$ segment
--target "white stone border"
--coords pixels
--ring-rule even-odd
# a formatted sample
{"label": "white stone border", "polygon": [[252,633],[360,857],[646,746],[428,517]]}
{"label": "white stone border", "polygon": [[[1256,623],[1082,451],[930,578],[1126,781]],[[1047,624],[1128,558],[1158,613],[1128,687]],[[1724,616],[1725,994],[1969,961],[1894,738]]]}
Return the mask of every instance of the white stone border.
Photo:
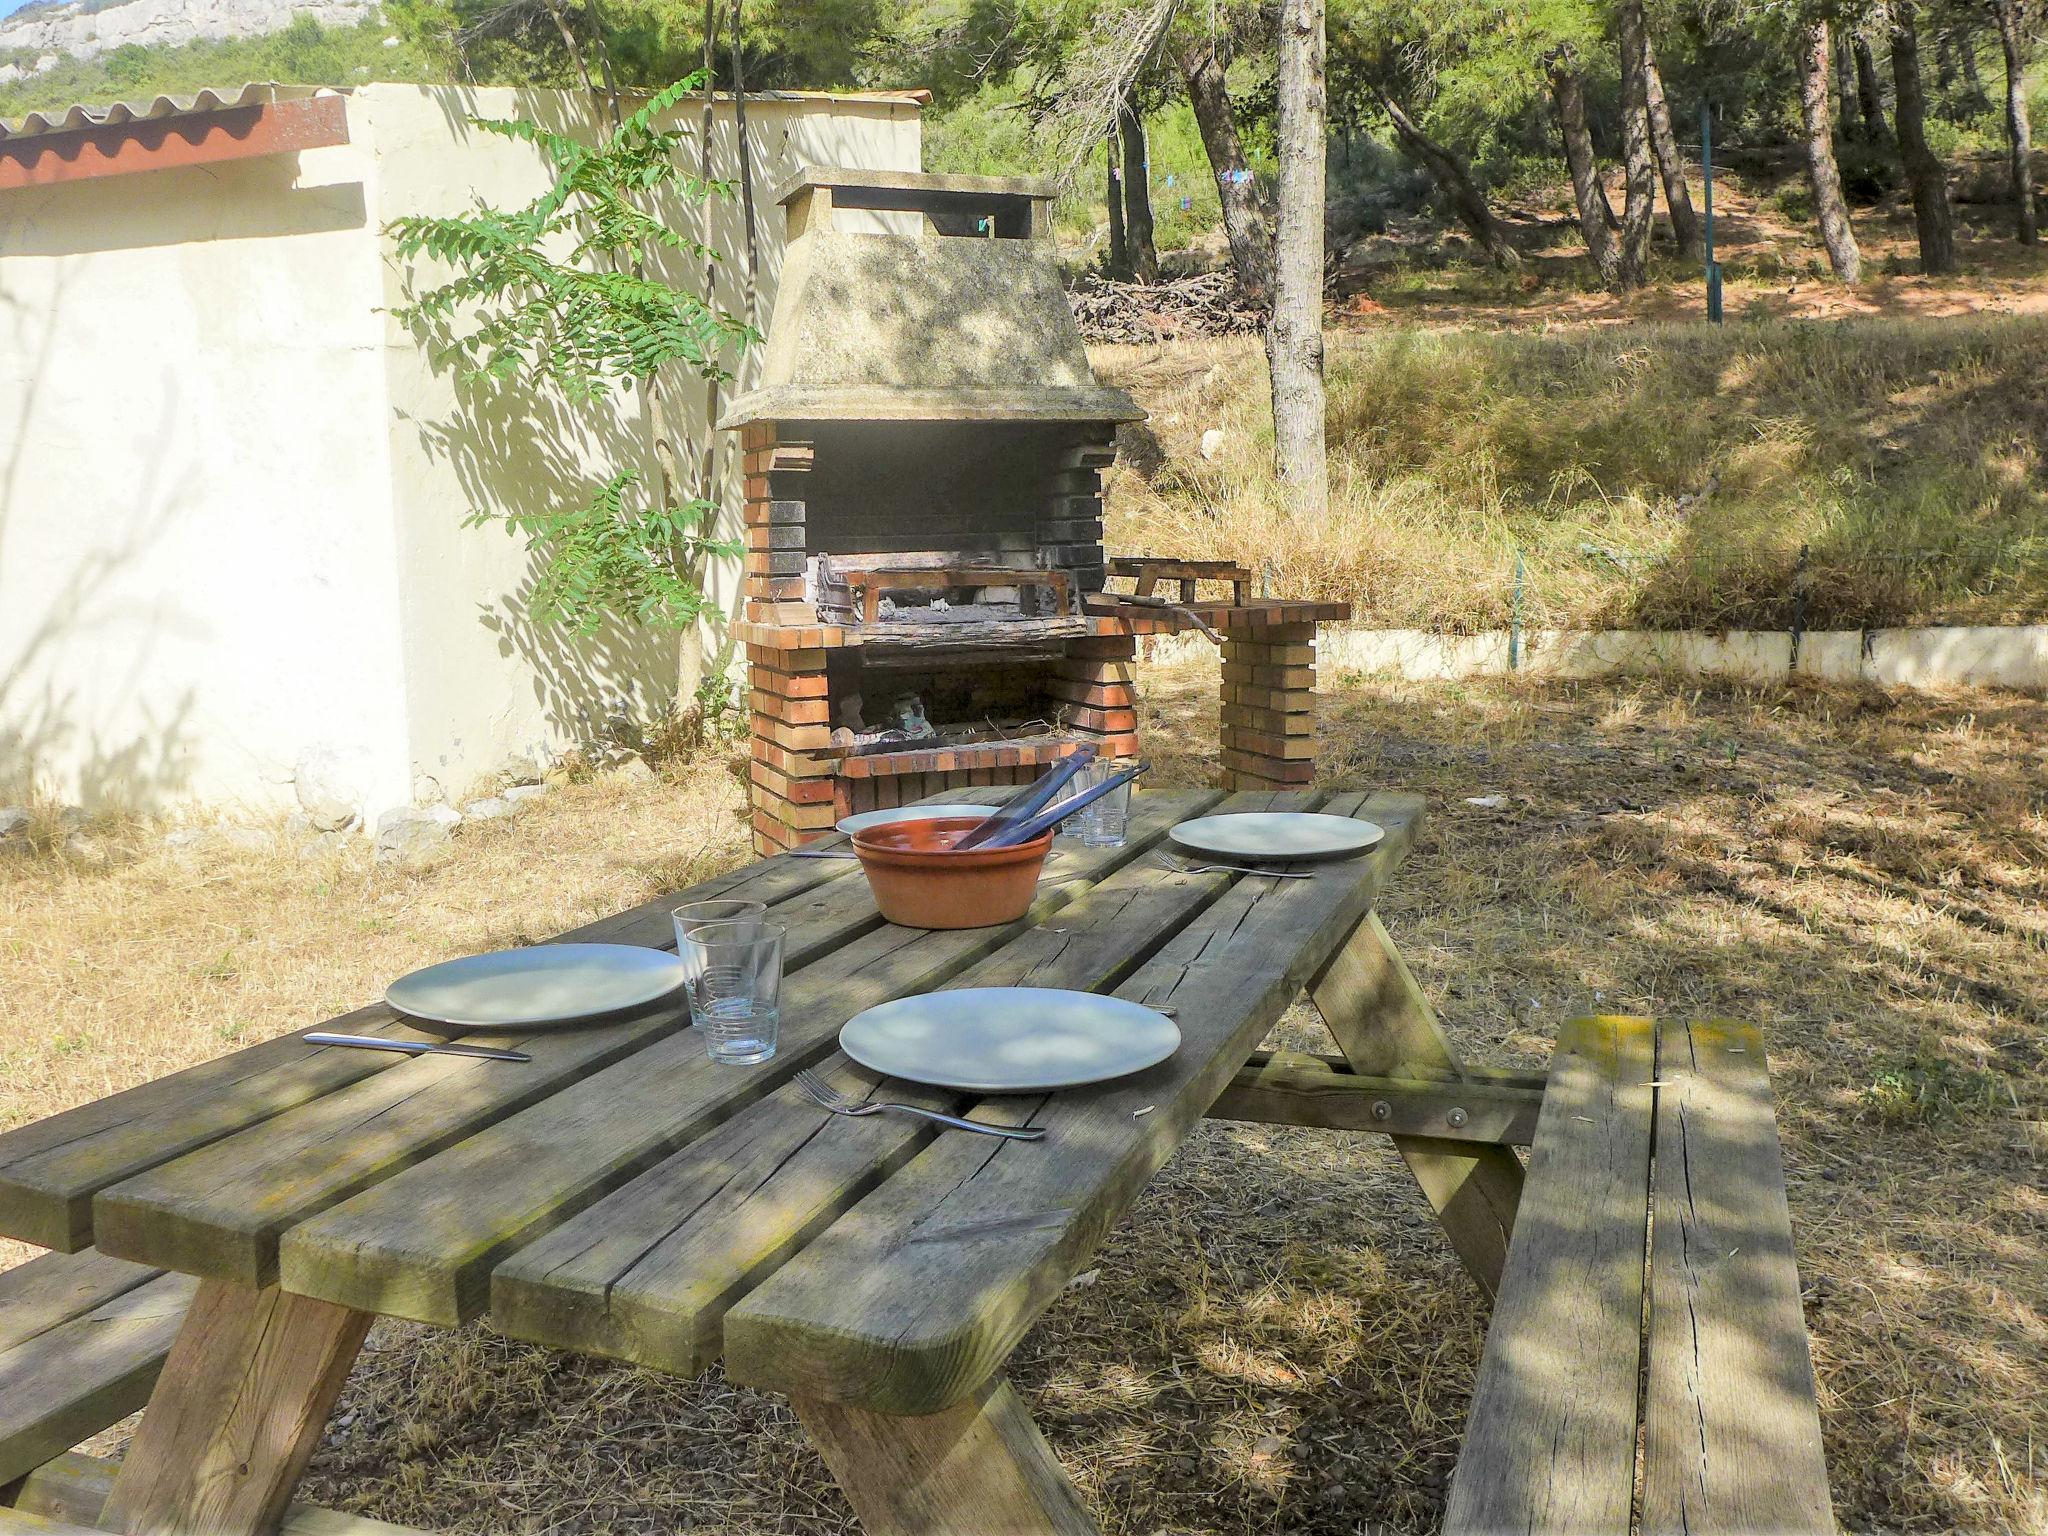
{"label": "white stone border", "polygon": [[[1507,674],[1512,671],[1553,678],[1589,678],[1661,672],[1767,681],[1792,673],[1824,679],[1906,687],[1989,686],[2036,692],[2048,691],[2048,625],[1974,626],[1810,632],[1800,637],[1795,670],[1793,635],[1784,631],[1524,631],[1512,666],[1509,630],[1454,636],[1421,630],[1376,630],[1328,625],[1321,632],[1318,661],[1326,676],[1344,670],[1419,680]],[[1149,641],[1148,656],[1166,664],[1213,653],[1213,644],[1196,633]]]}

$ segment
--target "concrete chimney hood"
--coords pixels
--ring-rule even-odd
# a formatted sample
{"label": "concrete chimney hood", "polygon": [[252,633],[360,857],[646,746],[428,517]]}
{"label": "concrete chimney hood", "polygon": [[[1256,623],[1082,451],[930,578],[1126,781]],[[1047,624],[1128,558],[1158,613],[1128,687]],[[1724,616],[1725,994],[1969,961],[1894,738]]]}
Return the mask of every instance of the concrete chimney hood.
{"label": "concrete chimney hood", "polygon": [[[1096,382],[1061,283],[1051,233],[1052,185],[1045,180],[821,168],[803,172],[778,196],[787,216],[789,242],[757,388],[735,399],[718,425],[731,430],[759,422],[865,421],[1105,423],[1140,420],[1144,414],[1126,392]],[[920,234],[856,233],[835,227],[834,212],[848,208],[923,214],[927,228]]]}

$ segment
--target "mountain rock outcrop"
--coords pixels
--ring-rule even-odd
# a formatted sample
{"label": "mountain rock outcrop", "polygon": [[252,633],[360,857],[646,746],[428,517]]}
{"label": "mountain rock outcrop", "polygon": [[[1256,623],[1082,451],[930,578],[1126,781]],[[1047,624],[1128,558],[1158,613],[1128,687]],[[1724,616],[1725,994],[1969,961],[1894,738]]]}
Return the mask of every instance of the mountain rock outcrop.
{"label": "mountain rock outcrop", "polygon": [[298,15],[309,15],[324,25],[351,25],[375,10],[374,0],[112,0],[60,0],[54,4],[35,6],[0,20],[0,55],[15,54],[19,72],[32,73],[51,66],[61,54],[84,60],[124,45],[171,46],[192,41],[258,36],[283,29]]}

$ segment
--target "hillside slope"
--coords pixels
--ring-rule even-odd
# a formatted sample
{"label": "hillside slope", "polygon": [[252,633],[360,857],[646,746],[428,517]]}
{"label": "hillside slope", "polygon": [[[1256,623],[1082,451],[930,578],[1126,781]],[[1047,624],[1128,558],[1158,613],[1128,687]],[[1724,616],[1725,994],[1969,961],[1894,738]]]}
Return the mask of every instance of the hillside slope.
{"label": "hillside slope", "polygon": [[282,30],[300,15],[328,25],[349,25],[373,12],[374,0],[112,0],[55,0],[47,4],[32,5],[0,21],[0,58],[14,57],[0,66],[0,82],[54,67],[61,55],[86,60],[123,46],[173,47],[192,42],[259,36]]}

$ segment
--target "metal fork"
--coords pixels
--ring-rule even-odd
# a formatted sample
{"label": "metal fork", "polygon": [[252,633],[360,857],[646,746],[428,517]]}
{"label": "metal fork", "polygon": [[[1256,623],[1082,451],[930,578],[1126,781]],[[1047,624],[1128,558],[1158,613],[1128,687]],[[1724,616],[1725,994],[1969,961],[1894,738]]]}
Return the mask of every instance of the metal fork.
{"label": "metal fork", "polygon": [[1043,1138],[1046,1133],[1043,1127],[1014,1128],[990,1125],[915,1106],[903,1104],[853,1100],[833,1090],[814,1071],[806,1069],[795,1074],[795,1081],[814,1102],[832,1114],[853,1117],[863,1117],[887,1110],[896,1111],[962,1130],[1014,1140],[1035,1141]]}
{"label": "metal fork", "polygon": [[1312,872],[1272,870],[1232,864],[1209,864],[1197,866],[1188,865],[1163,852],[1156,852],[1155,857],[1171,872],[1186,874],[1196,874],[1219,871],[1280,879],[1313,879]]}

